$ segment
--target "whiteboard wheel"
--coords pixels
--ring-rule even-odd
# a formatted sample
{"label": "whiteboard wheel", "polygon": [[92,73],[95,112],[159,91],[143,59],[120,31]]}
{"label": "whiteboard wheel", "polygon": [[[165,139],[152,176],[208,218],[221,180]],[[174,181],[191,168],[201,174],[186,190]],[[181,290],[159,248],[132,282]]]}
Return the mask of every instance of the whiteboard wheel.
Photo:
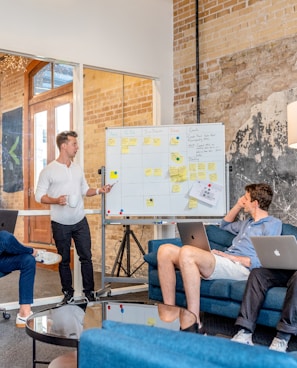
{"label": "whiteboard wheel", "polygon": [[5,312],[3,312],[3,318],[6,320],[10,319],[11,315],[9,313]]}

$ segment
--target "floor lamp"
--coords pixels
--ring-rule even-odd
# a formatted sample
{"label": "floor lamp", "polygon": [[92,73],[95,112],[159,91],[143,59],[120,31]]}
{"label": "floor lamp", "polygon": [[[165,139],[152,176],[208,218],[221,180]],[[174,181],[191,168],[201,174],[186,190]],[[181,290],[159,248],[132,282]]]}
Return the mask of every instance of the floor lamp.
{"label": "floor lamp", "polygon": [[288,133],[288,147],[293,148],[297,149],[297,101],[296,101],[287,105],[287,113]]}

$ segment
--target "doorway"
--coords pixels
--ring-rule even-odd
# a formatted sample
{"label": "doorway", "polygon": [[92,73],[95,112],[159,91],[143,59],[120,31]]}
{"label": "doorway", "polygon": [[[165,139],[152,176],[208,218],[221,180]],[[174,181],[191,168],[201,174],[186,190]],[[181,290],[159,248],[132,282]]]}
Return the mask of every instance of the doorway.
{"label": "doorway", "polygon": [[[38,62],[34,61],[28,66],[26,76],[25,88],[27,88],[27,101],[24,102],[28,107],[28,140],[27,140],[29,156],[26,173],[28,189],[28,196],[26,209],[31,210],[49,210],[49,205],[40,204],[36,202],[34,194],[40,173],[44,167],[56,158],[58,154],[55,139],[56,136],[59,132],[72,129],[73,125],[73,67],[61,64],[56,65],[52,63]],[[33,243],[53,244],[50,220],[50,216],[32,216],[27,219],[24,235],[26,242]]]}

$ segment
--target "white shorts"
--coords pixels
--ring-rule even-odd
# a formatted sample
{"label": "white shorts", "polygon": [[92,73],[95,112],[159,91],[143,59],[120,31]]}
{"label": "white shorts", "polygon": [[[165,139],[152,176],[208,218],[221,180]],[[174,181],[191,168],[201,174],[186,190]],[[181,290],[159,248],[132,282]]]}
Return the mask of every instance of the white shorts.
{"label": "white shorts", "polygon": [[247,279],[250,273],[249,269],[238,263],[236,263],[227,258],[214,254],[216,261],[215,267],[214,271],[211,276],[205,279],[206,280],[223,279],[244,280],[248,280]]}

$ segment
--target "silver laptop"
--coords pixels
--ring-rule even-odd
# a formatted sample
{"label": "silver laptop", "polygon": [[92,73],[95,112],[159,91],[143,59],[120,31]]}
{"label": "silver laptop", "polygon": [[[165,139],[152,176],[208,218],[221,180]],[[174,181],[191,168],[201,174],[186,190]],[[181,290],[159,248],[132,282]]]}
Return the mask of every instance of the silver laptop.
{"label": "silver laptop", "polygon": [[5,230],[11,233],[14,233],[16,223],[18,214],[18,211],[16,210],[7,210],[1,209],[0,212],[0,231]]}
{"label": "silver laptop", "polygon": [[297,244],[295,236],[291,235],[283,235],[279,236],[261,236],[251,237],[251,240],[257,253],[259,259],[263,267],[268,268],[276,269],[280,269],[297,270]]}
{"label": "silver laptop", "polygon": [[211,250],[208,239],[205,229],[204,224],[201,222],[181,222],[176,224],[180,235],[181,240],[183,245],[191,245],[207,251],[211,251]]}

